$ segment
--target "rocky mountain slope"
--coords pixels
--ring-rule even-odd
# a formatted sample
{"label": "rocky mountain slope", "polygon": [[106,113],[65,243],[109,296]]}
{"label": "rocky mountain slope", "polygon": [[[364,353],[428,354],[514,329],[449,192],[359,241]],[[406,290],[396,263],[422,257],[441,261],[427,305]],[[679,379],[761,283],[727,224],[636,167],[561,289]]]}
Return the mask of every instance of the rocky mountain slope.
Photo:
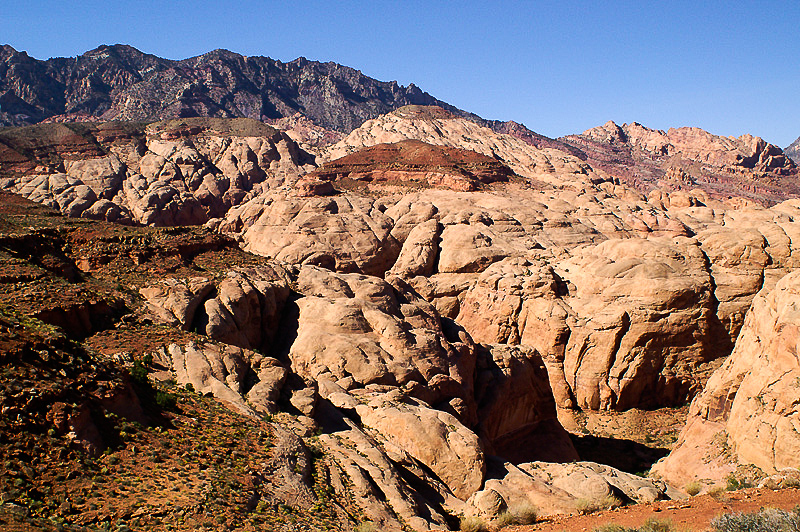
{"label": "rocky mountain slope", "polygon": [[124,45],[102,46],[73,58],[53,58],[42,62],[4,44],[0,50],[0,125],[27,125],[65,115],[67,119],[122,120],[148,121],[197,116],[234,118],[239,117],[261,120],[289,117],[299,112],[321,127],[348,132],[366,120],[408,104],[438,105],[464,116],[477,117],[438,100],[411,84],[405,87],[393,82],[381,82],[365,76],[357,70],[333,63],[322,63],[301,58],[285,63],[266,57],[247,57],[225,50],[216,50],[200,56],[179,61],[163,59]]}
{"label": "rocky mountain slope", "polygon": [[758,137],[744,135],[738,138],[716,136],[698,128],[681,128],[664,131],[652,130],[637,123],[618,125],[611,121],[602,126],[590,129],[579,135],[570,135],[559,140],[572,146],[584,153],[581,158],[597,169],[601,169],[622,182],[646,193],[653,189],[671,190],[701,188],[715,197],[742,196],[765,202],[777,201],[799,194],[797,165],[779,148]]}
{"label": "rocky mountain slope", "polygon": [[791,158],[796,164],[800,164],[798,161],[800,161],[800,138],[796,140],[784,150],[787,156]]}
{"label": "rocky mountain slope", "polygon": [[[705,473],[708,487],[745,465],[760,467],[762,476],[797,467],[791,406],[766,391],[761,371],[743,377],[761,343],[764,374],[777,376],[770,389],[791,391],[798,364],[790,334],[797,321],[791,302],[793,276],[800,263],[800,199],[789,199],[768,207],[746,199],[675,187],[642,192],[572,151],[499,133],[440,108],[410,106],[367,121],[332,144],[303,141],[321,133],[298,118],[268,125],[251,120],[181,119],[150,123],[44,124],[0,132],[0,187],[80,218],[65,218],[6,193],[3,197],[4,304],[25,318],[60,327],[99,359],[146,370],[153,380],[215,397],[246,425],[252,420],[267,434],[284,434],[272,467],[248,461],[260,483],[257,499],[277,513],[285,504],[302,513],[323,505],[346,528],[367,517],[382,530],[455,528],[460,515],[495,521],[505,512],[535,505],[543,515],[576,511],[584,501],[646,501],[677,496],[687,479],[666,465],[661,471],[667,481],[633,475],[652,465],[638,460],[627,473],[582,459],[579,432],[637,411],[678,407],[694,400],[688,424],[668,465],[704,442],[692,435],[724,426],[731,442],[725,465]],[[693,141],[701,132],[648,133],[637,147],[668,139],[664,154],[719,168],[738,166],[791,180],[794,168],[756,139]],[[89,453],[108,445],[72,433],[73,444]],[[780,444],[756,422],[763,417],[781,427]],[[324,451],[316,477],[305,474],[315,449]],[[652,457],[654,439],[641,433],[639,455]],[[598,440],[611,447],[632,436],[624,433]],[[315,490],[317,477],[331,485],[327,500]],[[759,153],[757,162],[746,160],[745,143]],[[596,131],[597,145],[612,141]]]}

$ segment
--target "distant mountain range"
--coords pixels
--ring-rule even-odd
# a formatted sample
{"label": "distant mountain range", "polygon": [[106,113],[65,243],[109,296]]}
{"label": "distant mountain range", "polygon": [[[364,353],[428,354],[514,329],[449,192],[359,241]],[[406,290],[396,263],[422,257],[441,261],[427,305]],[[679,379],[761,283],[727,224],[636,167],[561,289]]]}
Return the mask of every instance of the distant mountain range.
{"label": "distant mountain range", "polygon": [[460,116],[479,118],[437,99],[413,85],[401,86],[394,82],[381,82],[364,75],[360,71],[331,62],[322,63],[301,58],[286,63],[266,57],[248,57],[225,50],[216,50],[200,56],[178,61],[159,58],[126,45],[101,46],[78,57],[37,60],[7,45],[0,47],[0,125],[28,125],[63,115],[65,119],[79,119],[83,117],[106,120],[149,121],[168,118],[202,116],[231,118],[244,117],[262,120],[286,117],[299,112],[321,126],[340,131],[350,131],[365,121],[402,106],[412,104],[441,106]]}
{"label": "distant mountain range", "polygon": [[144,53],[130,46],[117,44],[112,46],[104,45],[76,57],[38,60],[7,45],[0,46],[0,126],[23,126],[45,121],[127,120],[132,121],[150,121],[187,117],[250,118],[265,121],[301,114],[320,127],[347,133],[366,121],[407,105],[435,105],[497,131],[519,137],[536,147],[551,147],[573,152],[566,144],[535,133],[519,123],[488,120],[439,100],[412,84],[403,86],[394,81],[384,82],[373,79],[352,68],[331,62],[323,63],[302,58],[286,63],[266,57],[250,57],[224,50],[215,50],[197,57],[176,61]]}
{"label": "distant mountain range", "polygon": [[[666,184],[688,188],[701,185],[719,194],[748,189],[754,198],[771,201],[796,193],[797,170],[780,149],[750,135],[737,139],[715,136],[690,127],[664,133],[633,124],[622,129],[613,124],[557,139],[542,136],[515,122],[488,120],[444,102],[414,86],[375,80],[354,69],[331,62],[323,63],[300,58],[286,63],[266,57],[248,57],[222,49],[184,60],[168,60],[142,52],[128,45],[100,46],[77,57],[37,60],[7,45],[0,46],[0,126],[22,126],[45,122],[121,121],[147,122],[189,117],[246,118],[275,123],[278,119],[297,120],[300,116],[322,130],[314,133],[332,141],[337,135],[349,133],[363,124],[405,106],[438,106],[452,115],[518,138],[537,148],[556,148],[574,156],[643,191]],[[800,139],[787,148],[785,155],[800,161]]]}

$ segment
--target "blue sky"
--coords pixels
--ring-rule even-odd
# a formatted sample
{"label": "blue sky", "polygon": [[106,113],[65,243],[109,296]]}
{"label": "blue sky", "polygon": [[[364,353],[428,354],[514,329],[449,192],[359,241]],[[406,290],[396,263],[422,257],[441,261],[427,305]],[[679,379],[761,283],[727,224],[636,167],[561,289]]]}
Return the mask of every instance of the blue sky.
{"label": "blue sky", "polygon": [[657,129],[694,125],[722,135],[756,134],[783,148],[800,135],[800,1],[740,2],[674,0],[670,2],[626,1],[459,1],[351,2],[275,1],[199,2],[162,0],[65,2],[4,0],[0,13],[0,41],[40,59],[56,56],[75,56],[103,44],[125,43],[159,56],[180,60],[222,47],[245,55],[263,55],[286,61],[299,57],[346,64],[380,80],[415,84],[440,99],[488,118],[520,121],[533,130],[552,137],[583,131],[612,119],[619,123],[636,121]]}

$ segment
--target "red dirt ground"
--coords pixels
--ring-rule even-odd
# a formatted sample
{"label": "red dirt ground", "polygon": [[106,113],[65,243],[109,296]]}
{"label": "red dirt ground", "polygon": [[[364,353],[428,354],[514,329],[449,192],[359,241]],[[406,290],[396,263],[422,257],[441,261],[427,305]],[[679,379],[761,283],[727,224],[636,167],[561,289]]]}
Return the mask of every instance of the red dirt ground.
{"label": "red dirt ground", "polygon": [[750,488],[724,493],[716,499],[706,494],[683,500],[669,501],[660,501],[656,503],[628,506],[581,516],[558,516],[543,518],[541,522],[531,526],[510,527],[504,530],[519,532],[533,532],[592,531],[604,525],[613,524],[629,527],[639,527],[651,518],[671,521],[675,529],[696,532],[709,530],[711,520],[722,513],[745,513],[756,512],[763,508],[791,509],[800,503],[800,489],[793,488],[776,491]]}

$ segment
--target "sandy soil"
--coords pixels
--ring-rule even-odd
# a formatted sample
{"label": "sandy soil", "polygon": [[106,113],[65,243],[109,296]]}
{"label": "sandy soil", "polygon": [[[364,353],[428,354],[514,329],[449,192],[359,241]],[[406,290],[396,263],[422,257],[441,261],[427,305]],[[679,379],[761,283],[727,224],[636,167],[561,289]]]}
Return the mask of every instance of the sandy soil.
{"label": "sandy soil", "polygon": [[612,523],[628,527],[638,527],[651,518],[671,521],[677,530],[698,531],[710,530],[710,520],[719,515],[725,513],[756,512],[763,508],[791,509],[800,503],[800,489],[795,488],[776,491],[751,488],[725,493],[716,499],[706,495],[675,501],[661,501],[657,503],[629,506],[582,516],[556,516],[549,518],[543,518],[541,522],[531,526],[509,528],[505,530],[520,532],[533,532],[592,531],[599,527]]}

